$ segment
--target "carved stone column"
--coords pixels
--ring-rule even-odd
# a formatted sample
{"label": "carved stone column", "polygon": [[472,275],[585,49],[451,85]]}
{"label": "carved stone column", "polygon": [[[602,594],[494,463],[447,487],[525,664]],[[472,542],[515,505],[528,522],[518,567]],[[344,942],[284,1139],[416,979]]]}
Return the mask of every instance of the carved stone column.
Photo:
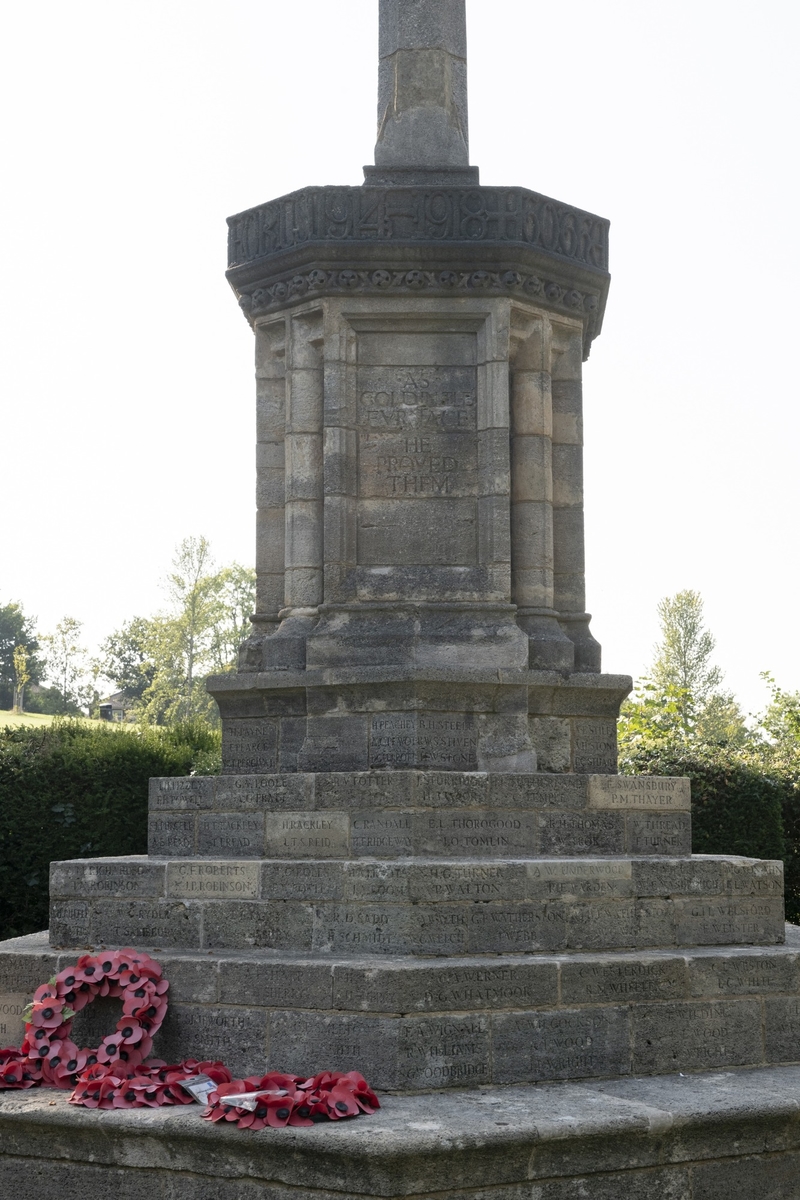
{"label": "carved stone column", "polygon": [[553,322],[551,356],[553,424],[554,602],[563,629],[575,646],[574,668],[576,672],[600,672],[602,649],[589,630],[590,614],[585,612],[585,560],[583,494],[582,333],[581,325]]}

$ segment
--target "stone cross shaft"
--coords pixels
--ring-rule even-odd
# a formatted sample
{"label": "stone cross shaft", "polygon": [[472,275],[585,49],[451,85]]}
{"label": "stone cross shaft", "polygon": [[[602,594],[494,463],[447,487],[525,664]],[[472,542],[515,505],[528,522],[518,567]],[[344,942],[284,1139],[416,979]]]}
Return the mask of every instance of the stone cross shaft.
{"label": "stone cross shaft", "polygon": [[432,171],[467,172],[462,182],[476,182],[475,173],[469,171],[465,0],[380,0],[378,115],[378,135],[375,150],[375,167],[384,171]]}

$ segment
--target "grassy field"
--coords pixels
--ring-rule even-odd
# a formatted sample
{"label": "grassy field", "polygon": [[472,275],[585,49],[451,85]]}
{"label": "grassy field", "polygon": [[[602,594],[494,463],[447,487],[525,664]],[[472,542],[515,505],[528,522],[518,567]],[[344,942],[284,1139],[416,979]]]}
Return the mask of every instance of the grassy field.
{"label": "grassy field", "polygon": [[[49,715],[30,713],[17,714],[9,710],[0,710],[0,728],[19,726],[45,726],[60,718]],[[108,726],[110,722],[81,718],[87,725]]]}

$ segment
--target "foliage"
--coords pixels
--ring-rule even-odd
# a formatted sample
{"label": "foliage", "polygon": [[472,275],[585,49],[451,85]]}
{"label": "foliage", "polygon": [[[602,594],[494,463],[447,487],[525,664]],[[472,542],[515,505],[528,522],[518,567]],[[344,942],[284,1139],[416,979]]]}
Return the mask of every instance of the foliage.
{"label": "foliage", "polygon": [[74,857],[137,854],[146,852],[148,779],[155,776],[217,773],[219,769],[220,735],[202,722],[182,723],[164,729],[124,726],[100,726],[64,719],[44,727],[19,726],[0,730],[0,937],[12,937],[47,927],[49,861]]}
{"label": "foliage", "polygon": [[229,670],[235,665],[236,654],[249,629],[249,616],[254,607],[255,573],[235,563],[220,570],[215,569],[208,541],[202,537],[185,539],[178,548],[167,582],[168,611],[152,618],[134,618],[103,642],[102,674],[129,698],[132,711],[141,719],[157,725],[200,717],[212,723],[218,722],[216,707],[204,689],[207,674]]}
{"label": "foliage", "polygon": [[155,666],[150,653],[150,622],[144,618],[134,617],[123,625],[117,632],[108,636],[101,645],[101,671],[105,678],[113,682],[118,690],[122,691],[131,705],[141,700],[147,688],[151,686],[155,672]]}
{"label": "foliage", "polygon": [[57,625],[54,633],[43,636],[42,641],[47,653],[47,677],[51,684],[51,699],[54,707],[49,710],[67,715],[78,715],[90,703],[92,691],[86,680],[88,665],[87,651],[80,643],[82,622],[67,615]]}
{"label": "foliage", "polygon": [[24,697],[25,689],[31,678],[29,666],[29,655],[25,646],[20,644],[15,647],[13,653],[13,664],[15,679],[14,694],[13,698],[14,702],[13,707],[15,712],[24,712]]}
{"label": "foliage", "polygon": [[0,709],[13,707],[16,676],[14,664],[14,652],[17,647],[22,646],[28,654],[27,667],[30,677],[30,682],[37,683],[41,677],[42,665],[38,654],[39,644],[34,632],[34,621],[30,618],[26,617],[21,606],[15,602],[0,606]]}
{"label": "foliage", "polygon": [[[660,640],[656,646],[654,660],[648,672],[645,686],[652,689],[656,696],[669,697],[672,721],[677,740],[696,733],[704,742],[725,743],[740,741],[746,738],[746,729],[743,715],[732,694],[721,690],[722,671],[711,662],[716,640],[704,624],[704,606],[700,594],[690,588],[659,601]],[[671,714],[663,712],[658,724],[663,733],[665,728],[664,718]]]}

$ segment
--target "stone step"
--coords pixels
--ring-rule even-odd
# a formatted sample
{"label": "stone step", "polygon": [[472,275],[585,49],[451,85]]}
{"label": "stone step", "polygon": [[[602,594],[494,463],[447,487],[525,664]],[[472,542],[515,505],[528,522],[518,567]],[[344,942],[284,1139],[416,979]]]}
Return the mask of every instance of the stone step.
{"label": "stone step", "polygon": [[[220,952],[212,955],[162,951],[151,945],[170,982],[170,1007],[155,1050],[170,1061],[189,1056],[223,1058],[235,1072],[249,1073],[270,1067],[301,1072],[322,1069],[361,1069],[377,1088],[402,1091],[480,1084],[605,1077],[800,1062],[800,931],[787,926],[790,940],[784,946],[595,954],[502,956],[497,958],[391,959]],[[21,1036],[21,1010],[37,985],[74,960],[80,951],[58,952],[48,946],[45,934],[0,943],[0,1013],[4,1014],[3,1043],[16,1044]],[[117,1019],[113,1001],[97,1001],[76,1018],[75,1037],[84,1044],[96,1045]]]}
{"label": "stone step", "polygon": [[302,858],[401,857],[409,855],[514,857],[522,855],[685,855],[691,853],[690,791],[688,779],[602,775],[498,774],[471,772],[375,771],[370,772],[169,778],[151,779],[148,848],[153,856]]}
{"label": "stone step", "polygon": [[777,944],[783,936],[783,864],[735,857],[637,858],[424,859],[358,860],[155,859],[144,857],[72,860],[51,865],[51,937],[57,946],[140,943],[142,939],[165,946],[205,949],[266,949],[304,952],[444,955],[734,944]]}
{"label": "stone step", "polygon": [[439,1094],[381,1097],[382,1107],[372,1117],[303,1129],[269,1129],[255,1136],[200,1120],[198,1107],[99,1112],[68,1104],[67,1093],[43,1089],[6,1093],[0,1113],[0,1172],[8,1197],[123,1197],[127,1200],[413,1200],[741,1200],[795,1200],[800,1162],[800,1067],[788,1066],[563,1084],[487,1088]]}

